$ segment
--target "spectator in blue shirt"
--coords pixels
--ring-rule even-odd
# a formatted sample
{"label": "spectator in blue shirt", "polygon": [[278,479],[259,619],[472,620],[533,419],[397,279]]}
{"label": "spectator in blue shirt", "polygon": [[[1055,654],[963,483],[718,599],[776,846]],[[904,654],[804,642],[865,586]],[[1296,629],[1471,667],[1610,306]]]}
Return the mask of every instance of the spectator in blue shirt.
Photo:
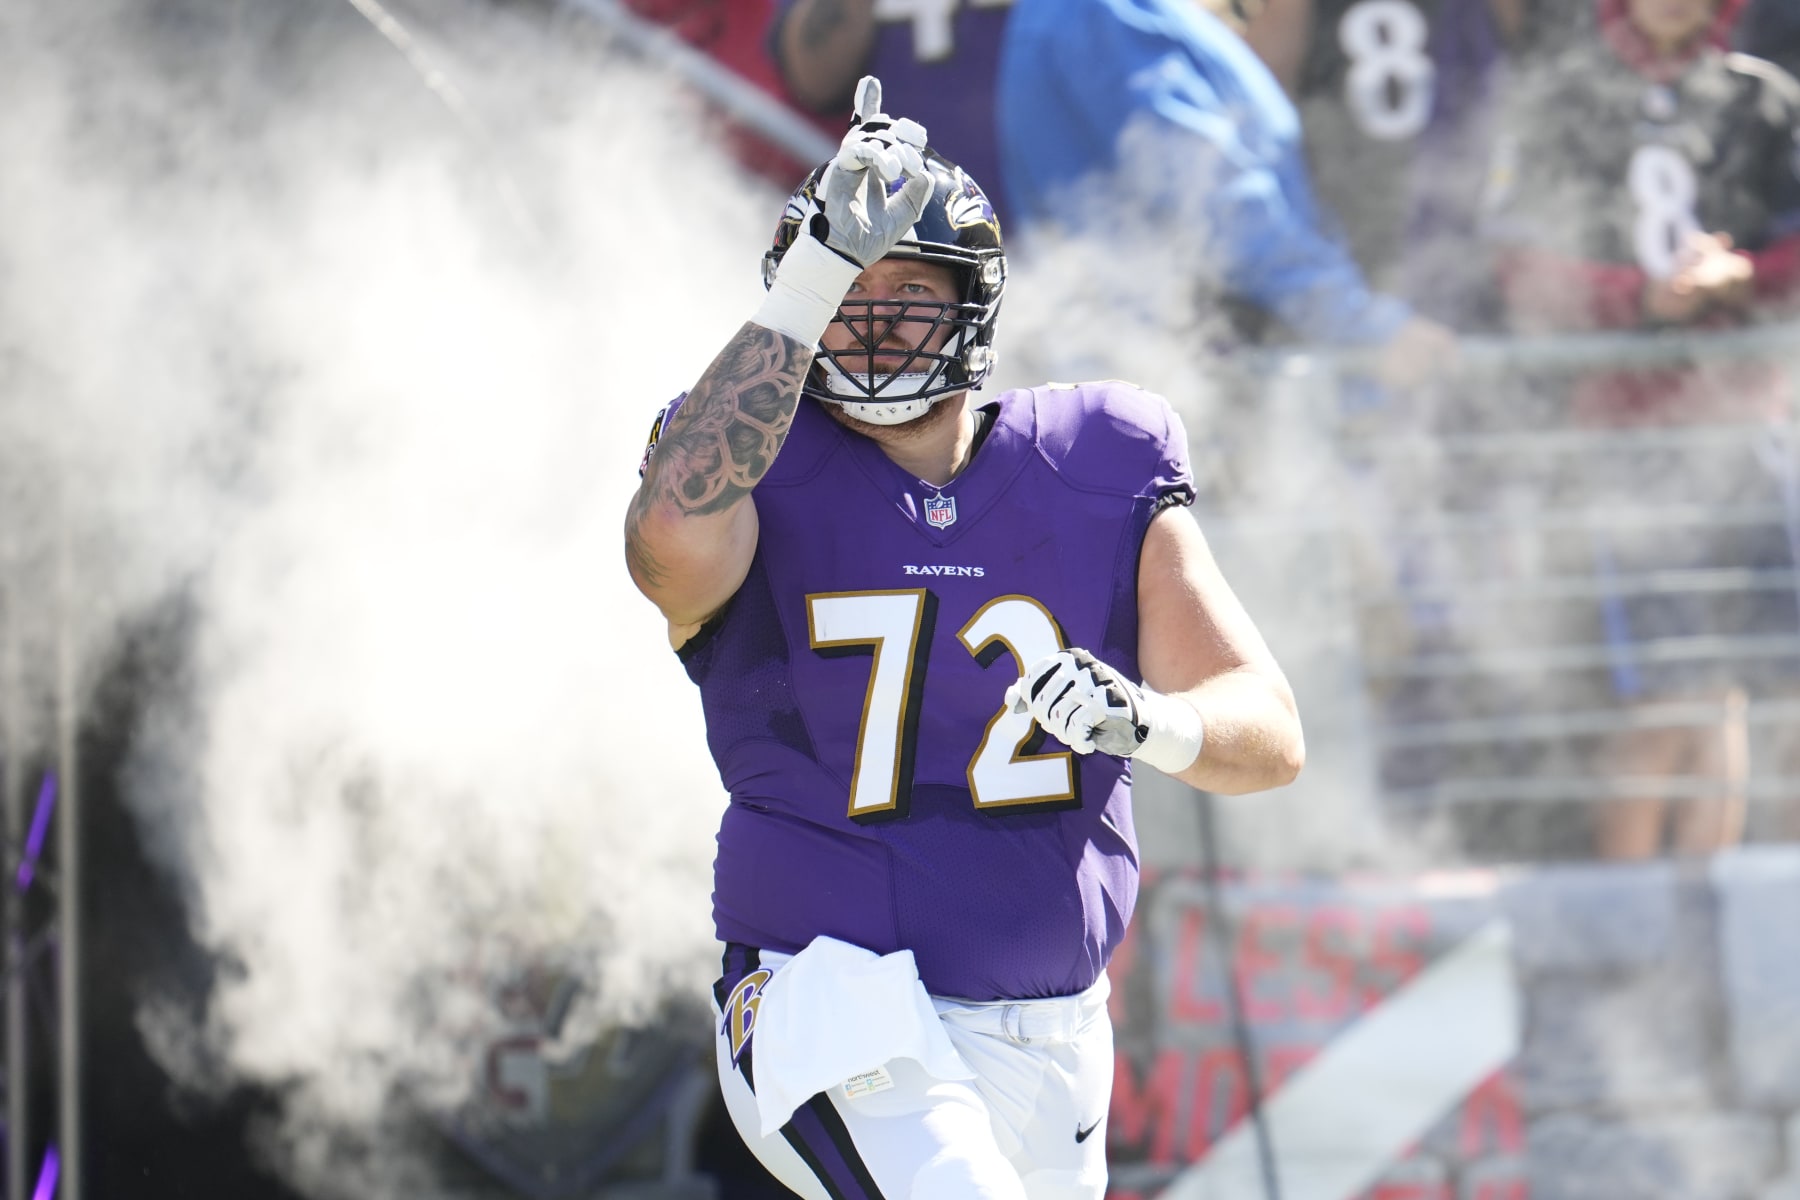
{"label": "spectator in blue shirt", "polygon": [[1160,251],[1159,261],[1214,294],[1276,321],[1294,338],[1323,346],[1380,347],[1376,376],[1401,387],[1423,381],[1453,357],[1456,343],[1450,330],[1417,315],[1402,301],[1373,291],[1315,199],[1305,166],[1298,113],[1272,73],[1242,38],[1242,0],[1216,15],[1217,0],[1017,0],[1002,51],[997,106],[1003,172],[1013,211],[1028,233],[1050,226],[1071,232],[1148,233]]}

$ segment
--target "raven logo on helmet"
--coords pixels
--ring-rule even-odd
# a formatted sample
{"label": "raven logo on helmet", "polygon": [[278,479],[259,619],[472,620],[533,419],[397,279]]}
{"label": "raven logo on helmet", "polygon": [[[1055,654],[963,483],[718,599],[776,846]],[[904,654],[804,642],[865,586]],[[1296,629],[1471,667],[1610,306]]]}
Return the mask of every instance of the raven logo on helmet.
{"label": "raven logo on helmet", "polygon": [[962,183],[962,190],[947,197],[945,204],[946,215],[952,227],[961,229],[979,225],[991,226],[995,245],[1000,243],[997,217],[990,201],[969,176],[959,168],[956,172],[957,177]]}

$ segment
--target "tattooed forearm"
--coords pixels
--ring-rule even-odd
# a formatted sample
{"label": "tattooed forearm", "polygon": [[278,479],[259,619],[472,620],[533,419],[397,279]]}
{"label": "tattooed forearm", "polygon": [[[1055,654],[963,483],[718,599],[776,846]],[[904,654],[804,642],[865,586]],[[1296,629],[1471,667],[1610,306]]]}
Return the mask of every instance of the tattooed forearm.
{"label": "tattooed forearm", "polygon": [[804,375],[812,364],[812,349],[750,322],[720,352],[660,435],[627,519],[627,555],[637,577],[653,585],[666,579],[667,573],[641,535],[642,520],[653,510],[669,507],[692,517],[722,513],[745,498],[771,467],[790,426]]}
{"label": "tattooed forearm", "polygon": [[754,323],[747,323],[723,348],[662,431],[626,518],[626,555],[631,572],[644,586],[659,587],[670,581],[670,572],[647,538],[645,524],[651,512],[673,510],[688,517],[722,514],[746,498],[772,465],[791,424],[802,380],[812,364],[813,349]]}
{"label": "tattooed forearm", "polygon": [[645,483],[655,503],[669,503],[688,514],[699,515],[723,511],[745,497],[769,469],[787,433],[798,399],[800,384],[813,359],[810,349],[759,325],[747,324],[727,345],[693,389],[659,439]]}

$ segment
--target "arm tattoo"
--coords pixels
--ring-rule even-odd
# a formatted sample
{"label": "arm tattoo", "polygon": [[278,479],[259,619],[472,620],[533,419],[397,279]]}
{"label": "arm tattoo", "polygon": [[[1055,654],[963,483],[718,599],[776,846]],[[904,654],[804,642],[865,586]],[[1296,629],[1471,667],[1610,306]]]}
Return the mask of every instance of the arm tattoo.
{"label": "arm tattoo", "polygon": [[791,424],[803,376],[811,364],[811,351],[781,335],[752,323],[739,332],[713,362],[660,437],[646,483],[654,482],[655,497],[694,515],[719,513],[743,499],[770,468]]}
{"label": "arm tattoo", "polygon": [[741,329],[714,360],[659,437],[627,520],[628,554],[641,575],[652,582],[664,577],[663,569],[640,537],[641,520],[650,510],[666,504],[694,516],[722,513],[746,498],[771,467],[791,424],[803,379],[812,362],[813,350],[752,322]]}

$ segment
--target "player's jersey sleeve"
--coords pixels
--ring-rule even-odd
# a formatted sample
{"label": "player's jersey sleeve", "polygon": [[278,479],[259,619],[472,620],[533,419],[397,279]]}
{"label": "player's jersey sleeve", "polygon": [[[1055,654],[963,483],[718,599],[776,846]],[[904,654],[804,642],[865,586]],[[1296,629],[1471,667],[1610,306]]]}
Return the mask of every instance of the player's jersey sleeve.
{"label": "player's jersey sleeve", "polygon": [[1004,174],[1014,209],[1027,221],[1044,220],[1074,227],[1105,225],[1128,234],[1136,217],[1181,226],[1180,238],[1203,249],[1194,268],[1226,291],[1274,314],[1303,338],[1337,345],[1385,341],[1411,314],[1404,304],[1372,293],[1345,246],[1332,235],[1306,179],[1297,114],[1277,82],[1240,37],[1187,0],[1034,0],[1017,8],[1002,60],[998,106]]}
{"label": "player's jersey sleeve", "polygon": [[1195,494],[1188,439],[1182,420],[1165,398],[1123,381],[1113,380],[1069,385],[1053,384],[1037,390],[1041,398],[1040,448],[1066,485],[1082,490],[1115,491],[1126,486],[1158,507],[1192,504]]}
{"label": "player's jersey sleeve", "polygon": [[644,451],[638,469],[640,479],[645,474],[660,438],[669,421],[689,394],[684,391],[658,411],[650,427]]}

